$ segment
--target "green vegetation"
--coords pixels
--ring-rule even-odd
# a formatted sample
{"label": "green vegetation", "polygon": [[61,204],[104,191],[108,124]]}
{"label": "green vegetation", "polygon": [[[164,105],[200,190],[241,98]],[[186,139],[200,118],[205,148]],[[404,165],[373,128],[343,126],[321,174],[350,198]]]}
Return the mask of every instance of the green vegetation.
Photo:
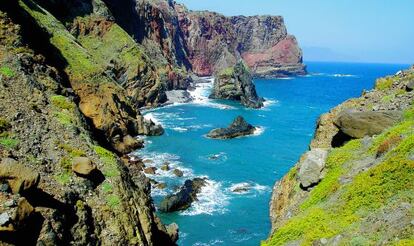
{"label": "green vegetation", "polygon": [[70,171],[72,167],[72,157],[64,157],[60,160],[59,164],[66,172],[70,172]]}
{"label": "green vegetation", "polygon": [[0,67],[0,74],[8,78],[14,77],[15,76],[15,72],[9,67],[5,66],[1,66],[3,67]]}
{"label": "green vegetation", "polygon": [[71,157],[85,157],[86,155],[85,151],[82,150],[71,146],[67,144],[61,143],[57,145],[59,146],[58,147],[63,150],[67,152]]}
{"label": "green vegetation", "polygon": [[120,173],[117,166],[117,159],[115,155],[115,154],[104,148],[100,146],[95,145],[93,148],[96,153],[104,164],[103,173],[106,177],[110,178],[111,177],[115,177],[120,175]]}
{"label": "green vegetation", "polygon": [[60,95],[55,95],[50,98],[51,100],[52,105],[63,110],[74,111],[74,110],[76,106],[70,99]]}
{"label": "green vegetation", "polygon": [[375,85],[375,89],[383,91],[387,90],[391,88],[394,82],[393,78],[391,77],[387,77],[385,78],[381,78],[377,80]]}
{"label": "green vegetation", "polygon": [[357,156],[354,152],[360,148],[361,144],[359,140],[351,141],[341,148],[333,149],[329,155],[326,162],[326,169],[328,170],[326,176],[310,193],[309,197],[300,207],[302,211],[314,205],[324,201],[328,197],[333,193],[340,187],[339,180],[340,176],[344,173],[343,165],[347,162],[353,159]]}
{"label": "green vegetation", "polygon": [[30,0],[23,1],[19,0],[19,4],[29,15],[33,17],[40,26],[51,35],[50,39],[50,43],[58,49],[68,64],[69,72],[76,77],[84,78],[93,74],[99,74],[100,68],[87,52],[87,51],[78,44],[73,36],[66,30],[65,26],[58,21],[55,17],[37,5],[37,4]]}
{"label": "green vegetation", "polygon": [[13,149],[17,147],[20,142],[19,140],[5,136],[1,136],[3,137],[0,137],[0,145],[8,149]]}
{"label": "green vegetation", "polygon": [[115,208],[119,206],[121,202],[120,198],[116,195],[108,195],[106,198],[106,202],[109,207],[113,209],[114,208]]}
{"label": "green vegetation", "polygon": [[63,125],[67,127],[71,126],[75,123],[74,122],[72,115],[70,115],[70,113],[66,111],[62,111],[64,112],[55,112],[55,114],[54,114],[57,120]]}
{"label": "green vegetation", "polygon": [[383,103],[388,103],[394,100],[395,99],[395,95],[393,94],[385,96],[381,99]]}
{"label": "green vegetation", "polygon": [[233,75],[234,71],[234,68],[232,67],[228,67],[220,71],[218,75],[221,76],[225,76],[229,77]]}
{"label": "green vegetation", "polygon": [[[310,192],[309,197],[300,205],[300,212],[274,233],[269,240],[262,245],[282,245],[288,242],[298,240],[304,245],[311,245],[316,240],[323,238],[329,238],[347,232],[351,235],[355,235],[352,230],[359,228],[361,221],[365,219],[367,215],[371,214],[386,206],[391,207],[403,201],[412,201],[414,196],[414,161],[407,157],[413,153],[414,147],[413,120],[408,120],[397,125],[375,138],[367,153],[360,140],[353,140],[341,148],[333,149],[327,158],[327,173],[324,179]],[[353,162],[366,157],[366,155],[375,155],[379,147],[386,148],[385,154],[378,164],[358,174],[347,184],[339,184],[339,179],[342,175],[350,172]],[[345,239],[352,245],[370,245],[387,233],[381,229],[381,231],[352,237]],[[413,242],[411,238],[407,238],[394,245],[409,245]]]}
{"label": "green vegetation", "polygon": [[102,185],[102,191],[105,193],[111,193],[113,191],[113,187],[112,184],[108,183],[110,182],[105,181]]}
{"label": "green vegetation", "polygon": [[55,176],[55,180],[62,185],[65,185],[69,184],[71,177],[70,173],[66,172],[64,172]]}

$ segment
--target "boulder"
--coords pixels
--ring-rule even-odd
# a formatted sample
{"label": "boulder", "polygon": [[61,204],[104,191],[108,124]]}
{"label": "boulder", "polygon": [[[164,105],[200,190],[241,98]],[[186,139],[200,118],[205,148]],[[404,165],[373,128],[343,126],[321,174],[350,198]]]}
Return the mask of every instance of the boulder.
{"label": "boulder", "polygon": [[164,163],[162,167],[161,166],[161,170],[165,171],[169,171],[170,169],[169,165],[167,164],[169,163]]}
{"label": "boulder", "polygon": [[322,178],[322,172],[325,167],[326,159],[328,154],[327,150],[321,149],[313,149],[305,154],[304,158],[299,165],[298,176],[300,183],[303,188],[308,188],[320,182]]}
{"label": "boulder", "polygon": [[229,139],[238,137],[243,136],[250,135],[254,133],[255,129],[251,124],[247,123],[243,117],[239,116],[226,128],[223,128],[215,129],[209,132],[207,136],[207,137],[215,139]]}
{"label": "boulder", "polygon": [[180,170],[178,169],[174,169],[173,172],[174,175],[178,177],[183,177],[184,173]]}
{"label": "boulder", "polygon": [[252,185],[248,183],[240,183],[242,184],[238,184],[232,187],[231,190],[234,193],[244,193],[248,192],[252,189]]}
{"label": "boulder", "polygon": [[32,169],[21,164],[14,160],[9,158],[2,159],[0,166],[0,180],[6,180],[11,190],[14,194],[21,193],[36,188],[40,180],[40,176],[39,173]]}
{"label": "boulder", "polygon": [[155,185],[155,188],[162,190],[167,188],[167,185],[164,183],[159,183]]}
{"label": "boulder", "polygon": [[406,86],[406,91],[409,92],[414,90],[414,80],[410,81]]}
{"label": "boulder", "polygon": [[144,173],[152,175],[155,175],[157,168],[155,167],[148,167],[144,169]]}
{"label": "boulder", "polygon": [[163,212],[171,212],[183,210],[189,208],[194,201],[197,201],[197,194],[201,191],[202,187],[207,184],[206,179],[200,178],[196,178],[192,180],[186,180],[184,184],[180,189],[178,193],[168,196],[164,198],[160,205],[160,210]]}
{"label": "boulder", "polygon": [[11,201],[9,201],[12,205],[8,207],[0,213],[0,232],[14,232],[24,227],[28,218],[36,211],[34,209],[25,198],[17,196],[13,196]]}
{"label": "boulder", "polygon": [[115,149],[122,154],[127,154],[133,151],[144,147],[144,141],[131,137],[133,136],[127,135],[123,137],[122,141],[118,141],[114,140]]}
{"label": "boulder", "polygon": [[259,108],[263,107],[264,99],[258,96],[256,90],[252,77],[248,68],[243,61],[239,61],[234,67],[230,67],[225,69],[217,74],[214,82],[214,86],[212,94],[211,93],[210,98],[215,99],[224,99],[231,100],[240,101],[242,105],[251,108]]}
{"label": "boulder", "polygon": [[72,169],[76,174],[84,176],[87,176],[92,175],[90,174],[97,169],[96,163],[95,165],[89,158],[85,157],[75,157],[72,162]]}
{"label": "boulder", "polygon": [[342,111],[334,121],[334,123],[339,129],[343,133],[352,138],[360,139],[366,136],[370,136],[377,135],[381,133],[386,129],[396,124],[402,117],[402,113],[399,111],[377,111],[355,112],[347,110],[349,111]]}

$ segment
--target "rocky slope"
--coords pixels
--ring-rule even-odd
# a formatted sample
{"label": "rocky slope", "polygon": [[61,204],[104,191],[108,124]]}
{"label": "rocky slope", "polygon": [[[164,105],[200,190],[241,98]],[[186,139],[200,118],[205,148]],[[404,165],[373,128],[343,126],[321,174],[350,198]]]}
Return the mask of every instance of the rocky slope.
{"label": "rocky slope", "polygon": [[414,227],[414,185],[412,181],[414,177],[414,94],[411,88],[414,78],[414,67],[394,76],[378,79],[374,90],[366,92],[359,98],[349,100],[321,116],[310,149],[287,175],[274,186],[270,211],[272,226],[272,232],[268,240],[262,245],[412,245],[414,241],[413,235]]}
{"label": "rocky slope", "polygon": [[[67,12],[64,18],[60,12],[52,14],[45,9],[49,2],[42,0],[43,8],[36,2],[29,0],[0,3],[0,185],[0,240],[2,245],[163,245],[173,245],[177,238],[177,229],[175,225],[166,228],[157,217],[150,196],[150,183],[142,174],[134,171],[134,163],[127,157],[119,158],[123,154],[143,144],[132,136],[140,134],[159,134],[162,130],[145,121],[133,105],[138,102],[128,95],[129,88],[121,86],[116,78],[100,60],[99,52],[90,53],[87,44],[80,42],[80,36],[96,34],[97,39],[93,43],[98,51],[100,45],[109,45],[139,51],[129,39],[104,43],[105,35],[114,30],[124,33],[116,25],[100,20],[93,30],[80,28],[84,24],[74,25]],[[104,10],[94,1],[94,10],[97,14]],[[138,68],[124,73],[139,74],[139,67],[133,67]],[[66,27],[57,17],[68,20]],[[79,27],[79,32],[71,32],[73,27]],[[138,56],[133,56],[130,63],[135,63]],[[85,22],[89,23],[88,17],[83,17]],[[122,51],[113,55],[122,56]]]}
{"label": "rocky slope", "polygon": [[[186,7],[171,0],[138,0],[134,1],[123,0],[123,5],[114,0],[106,0],[116,18],[120,22],[122,27],[126,30],[149,50],[149,56],[158,62],[160,68],[179,78],[178,81],[182,81],[185,77],[185,71],[191,71],[200,76],[209,76],[227,67],[235,65],[239,59],[243,58],[257,77],[271,77],[295,75],[307,73],[302,62],[302,52],[295,38],[287,33],[282,17],[277,16],[227,17],[217,13],[205,11],[189,11]],[[171,69],[177,66],[181,69]]]}
{"label": "rocky slope", "polygon": [[252,77],[249,70],[247,66],[243,61],[239,61],[235,66],[227,68],[219,72],[215,76],[214,86],[210,98],[215,99],[224,99],[238,101],[243,105],[247,107],[254,108],[260,108],[264,106],[264,99],[258,96],[253,81]]}

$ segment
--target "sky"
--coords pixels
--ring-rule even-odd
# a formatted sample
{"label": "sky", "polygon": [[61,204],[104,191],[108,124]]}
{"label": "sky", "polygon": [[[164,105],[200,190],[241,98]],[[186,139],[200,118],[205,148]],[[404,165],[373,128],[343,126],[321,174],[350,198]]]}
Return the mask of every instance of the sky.
{"label": "sky", "polygon": [[219,12],[228,16],[235,15],[282,15],[288,28],[288,32],[296,36],[304,52],[304,61],[340,61],[414,64],[414,0],[288,0],[175,0],[178,2],[183,3],[191,10],[209,10]]}

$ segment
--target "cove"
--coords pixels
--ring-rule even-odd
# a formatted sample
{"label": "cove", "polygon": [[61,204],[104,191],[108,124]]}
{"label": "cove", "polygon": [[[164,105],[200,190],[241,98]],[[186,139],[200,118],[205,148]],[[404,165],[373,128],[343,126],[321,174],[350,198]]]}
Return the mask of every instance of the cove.
{"label": "cove", "polygon": [[[156,175],[148,175],[153,179],[167,184],[167,190],[153,189],[152,196],[157,206],[164,196],[173,192],[187,179],[198,177],[208,177],[209,185],[203,189],[198,201],[187,211],[169,214],[158,213],[165,224],[176,222],[180,229],[179,245],[257,245],[268,236],[270,225],[268,211],[272,187],[276,181],[288,172],[308,146],[314,132],[317,119],[323,113],[347,99],[361,95],[362,91],[371,89],[378,77],[394,74],[407,65],[333,63],[325,63],[307,62],[309,75],[301,77],[268,80],[260,79],[255,80],[258,94],[267,100],[266,107],[259,110],[246,109],[237,103],[207,99],[212,84],[200,84],[193,94],[197,100],[193,103],[170,106],[146,111],[145,115],[162,124],[166,131],[162,137],[146,137],[146,147],[136,152],[139,156],[152,161],[146,165],[160,168],[167,161],[172,169],[178,168],[184,172],[184,177],[178,178],[170,171],[158,170]],[[214,140],[204,137],[211,129],[228,126],[237,115],[242,115],[248,122],[261,129],[253,136],[228,140]],[[248,185],[252,189],[241,194],[232,193],[233,188]]]}

